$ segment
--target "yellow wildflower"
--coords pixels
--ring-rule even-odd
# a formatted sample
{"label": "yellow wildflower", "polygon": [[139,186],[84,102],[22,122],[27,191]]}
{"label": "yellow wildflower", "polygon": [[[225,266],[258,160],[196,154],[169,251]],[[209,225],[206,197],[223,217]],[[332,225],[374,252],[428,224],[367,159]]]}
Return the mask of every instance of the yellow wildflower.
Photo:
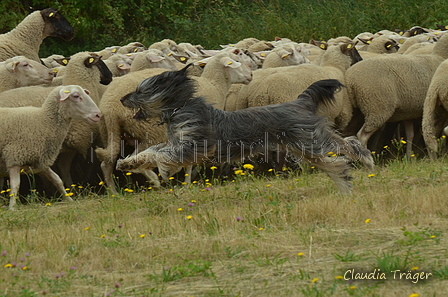
{"label": "yellow wildflower", "polygon": [[176,209],[179,211],[180,211],[184,210],[181,208]]}
{"label": "yellow wildflower", "polygon": [[103,234],[99,237],[102,238],[103,238],[107,235]]}
{"label": "yellow wildflower", "polygon": [[142,234],[141,233],[140,238],[144,238],[146,235],[147,234]]}
{"label": "yellow wildflower", "polygon": [[215,166],[210,167],[211,170],[216,170],[218,168]]}
{"label": "yellow wildflower", "polygon": [[374,174],[369,174],[368,177],[374,177],[376,175]]}
{"label": "yellow wildflower", "polygon": [[314,283],[318,281],[320,279],[317,278],[315,278],[310,281],[313,283]]}
{"label": "yellow wildflower", "polygon": [[371,219],[367,219],[366,218],[365,223],[370,223]]}
{"label": "yellow wildflower", "polygon": [[127,172],[126,175],[128,176],[132,175],[132,172]]}
{"label": "yellow wildflower", "polygon": [[100,187],[102,185],[104,185],[104,181],[103,181],[99,182]]}
{"label": "yellow wildflower", "polygon": [[340,275],[339,275],[334,278],[336,279],[343,279],[344,277]]}
{"label": "yellow wildflower", "polygon": [[244,164],[243,167],[244,169],[253,170],[254,168],[255,167],[251,164]]}
{"label": "yellow wildflower", "polygon": [[243,171],[244,170],[236,170],[234,173],[237,175],[242,175]]}
{"label": "yellow wildflower", "polygon": [[186,217],[188,220],[192,219],[192,216],[190,215]]}
{"label": "yellow wildflower", "polygon": [[301,252],[296,255],[300,257],[304,256],[304,254],[305,253]]}
{"label": "yellow wildflower", "polygon": [[51,206],[51,203],[46,203],[45,206]]}
{"label": "yellow wildflower", "polygon": [[4,268],[11,268],[12,266],[13,265],[9,263],[5,265],[4,264]]}
{"label": "yellow wildflower", "polygon": [[86,231],[90,229],[90,227],[87,227],[83,229],[86,230]]}
{"label": "yellow wildflower", "polygon": [[349,288],[352,290],[356,289],[356,286],[350,286]]}

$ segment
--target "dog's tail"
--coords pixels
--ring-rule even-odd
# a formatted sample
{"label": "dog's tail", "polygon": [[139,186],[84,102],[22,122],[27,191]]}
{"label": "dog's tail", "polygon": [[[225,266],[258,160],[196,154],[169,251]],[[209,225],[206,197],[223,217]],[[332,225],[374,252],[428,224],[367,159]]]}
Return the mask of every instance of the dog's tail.
{"label": "dog's tail", "polygon": [[327,104],[331,104],[335,102],[334,94],[344,86],[339,80],[335,79],[323,79],[315,82],[308,87],[295,101],[307,109],[314,113],[316,113],[318,105],[321,103]]}

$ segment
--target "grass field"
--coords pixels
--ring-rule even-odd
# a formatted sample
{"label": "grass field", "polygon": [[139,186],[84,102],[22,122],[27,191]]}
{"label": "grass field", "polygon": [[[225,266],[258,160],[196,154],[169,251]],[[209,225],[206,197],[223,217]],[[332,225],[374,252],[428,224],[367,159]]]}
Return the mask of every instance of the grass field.
{"label": "grass field", "polygon": [[[332,181],[323,173],[287,171],[253,175],[250,169],[241,168],[234,180],[202,179],[190,186],[178,185],[157,190],[145,188],[129,187],[120,195],[98,195],[88,189],[72,186],[74,203],[60,203],[53,201],[33,202],[19,206],[18,211],[12,212],[3,207],[0,213],[0,296],[330,296],[446,296],[448,292],[448,198],[448,160],[432,162],[427,159],[387,161],[372,173],[362,168],[353,170],[354,187],[352,196],[341,196]],[[370,280],[354,280],[356,273],[370,274]]]}

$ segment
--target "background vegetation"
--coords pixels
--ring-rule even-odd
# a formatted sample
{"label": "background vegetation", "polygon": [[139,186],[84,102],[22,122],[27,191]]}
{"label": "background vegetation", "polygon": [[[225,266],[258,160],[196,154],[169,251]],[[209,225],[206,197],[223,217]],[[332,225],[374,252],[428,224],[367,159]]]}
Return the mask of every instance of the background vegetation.
{"label": "background vegetation", "polygon": [[76,38],[68,43],[55,39],[47,38],[41,49],[41,57],[55,53],[67,55],[83,50],[99,50],[112,45],[122,45],[132,41],[139,41],[147,45],[168,37],[178,42],[188,42],[201,45],[209,49],[218,48],[220,44],[232,43],[247,37],[254,37],[265,40],[273,40],[276,36],[287,37],[299,42],[307,42],[311,39],[328,39],[332,37],[343,35],[352,37],[361,32],[367,31],[374,32],[384,29],[407,29],[415,25],[433,28],[438,24],[448,25],[448,7],[444,1],[421,1],[417,0],[401,1],[384,0],[380,1],[360,0],[234,0],[227,1],[221,0],[116,0],[112,1],[102,0],[90,1],[82,0],[58,1],[4,0],[0,2],[0,11],[2,18],[0,24],[0,33],[8,32],[30,12],[30,8],[37,9],[52,7],[59,9],[76,29]]}

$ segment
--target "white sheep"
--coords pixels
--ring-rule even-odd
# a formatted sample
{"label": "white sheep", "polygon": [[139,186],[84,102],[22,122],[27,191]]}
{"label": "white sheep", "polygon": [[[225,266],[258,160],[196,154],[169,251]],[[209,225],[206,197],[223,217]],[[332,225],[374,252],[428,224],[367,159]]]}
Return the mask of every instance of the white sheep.
{"label": "white sheep", "polygon": [[130,72],[131,66],[133,62],[130,56],[123,54],[116,54],[111,56],[105,60],[103,60],[104,62],[111,72],[113,77],[116,77],[124,75]]}
{"label": "white sheep", "polygon": [[132,42],[128,44],[119,48],[116,53],[119,54],[124,54],[141,52],[147,49],[142,43],[138,42]]}
{"label": "white sheep", "polygon": [[56,87],[48,96],[41,107],[0,108],[0,125],[3,130],[0,140],[0,158],[10,179],[11,195],[9,209],[14,210],[19,191],[20,181],[20,174],[22,170],[29,173],[40,173],[49,179],[57,188],[67,201],[72,199],[67,194],[60,178],[50,167],[54,162],[58,155],[69,128],[72,119],[86,119],[93,123],[99,122],[100,116],[100,111],[88,94],[84,89],[76,85]]}
{"label": "white sheep", "polygon": [[300,44],[294,43],[285,43],[273,49],[266,57],[263,63],[262,68],[269,68],[286,66],[295,65],[299,65],[305,63],[310,63],[306,56],[309,55],[309,51],[301,46]]}
{"label": "white sheep", "polygon": [[15,56],[24,56],[28,58],[40,62],[39,55],[38,55],[41,43],[46,37],[51,36],[63,38],[65,40],[71,40],[74,36],[74,30],[70,24],[60,12],[52,8],[48,8],[41,11],[36,11],[30,14],[26,17],[14,29],[7,33],[0,35],[0,62]]}
{"label": "white sheep", "polygon": [[22,56],[17,56],[0,63],[0,93],[4,91],[16,88],[34,85],[47,84],[52,82],[54,75],[52,70],[43,65],[38,62]]}
{"label": "white sheep", "polygon": [[[263,106],[272,104],[292,101],[298,97],[309,85],[318,80],[331,78],[340,80],[343,84],[345,80],[344,75],[348,67],[362,59],[352,43],[342,43],[338,45],[328,46],[328,43],[322,43],[322,47],[327,49],[323,53],[320,59],[320,65],[308,64],[267,69],[261,69],[254,72],[254,78],[247,86],[243,86],[238,95],[238,100],[237,109],[256,106]],[[352,113],[352,107],[350,103],[346,89],[344,87],[339,93],[335,94],[336,102],[331,106],[319,106],[318,114],[326,117],[337,125],[340,129],[344,129],[349,123]]]}
{"label": "white sheep", "polygon": [[148,49],[148,50],[138,53],[135,57],[130,68],[130,72],[140,71],[141,70],[151,68],[163,68],[171,70],[176,70],[178,69],[175,63],[164,54],[161,50],[155,49]]}
{"label": "white sheep", "polygon": [[429,157],[433,160],[437,158],[438,148],[437,137],[440,137],[443,125],[448,117],[448,82],[447,78],[448,68],[448,60],[444,60],[439,66],[432,77],[424,102],[423,109],[422,128],[422,132],[428,152]]}
{"label": "white sheep", "polygon": [[[98,104],[105,89],[101,88],[102,84],[108,84],[112,79],[112,75],[98,55],[88,52],[79,52],[66,60],[70,60],[66,67],[68,70],[63,78],[63,85],[79,85],[90,92],[90,97]],[[73,120],[63,145],[63,149],[57,163],[60,173],[66,185],[72,184],[70,172],[71,162],[77,153],[80,153],[85,159],[92,145],[98,145],[100,141],[98,125],[91,125],[87,121]],[[54,87],[31,86],[6,91],[0,94],[0,107],[10,107],[31,106],[40,107],[48,95]]]}
{"label": "white sheep", "polygon": [[357,135],[363,146],[367,147],[367,142],[372,135],[387,122],[395,122],[404,121],[407,144],[406,154],[409,158],[412,154],[412,143],[414,135],[413,120],[421,118],[423,111],[423,105],[431,79],[437,68],[448,56],[448,35],[443,35],[435,45],[431,55],[400,55],[396,54],[370,58],[354,65],[346,71],[346,81],[351,101],[355,108],[359,108],[365,118],[364,123]]}
{"label": "white sheep", "polygon": [[242,51],[235,49],[232,52],[224,51],[212,57],[208,60],[201,76],[199,77],[192,77],[198,84],[197,94],[205,98],[208,103],[215,104],[214,107],[220,109],[224,109],[227,94],[232,84],[239,84],[237,83],[248,84],[252,79],[252,72],[251,70],[238,54]]}

